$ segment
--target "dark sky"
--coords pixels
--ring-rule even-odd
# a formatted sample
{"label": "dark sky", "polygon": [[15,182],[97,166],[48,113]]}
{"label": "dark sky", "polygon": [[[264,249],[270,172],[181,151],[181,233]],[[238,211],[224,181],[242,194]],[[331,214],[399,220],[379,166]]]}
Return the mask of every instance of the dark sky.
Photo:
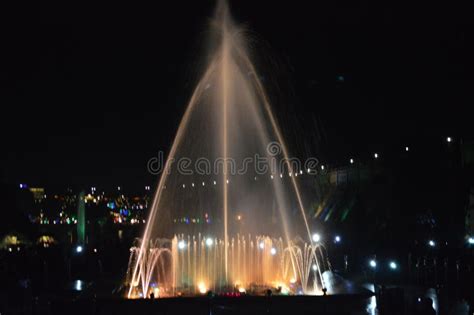
{"label": "dark sky", "polygon": [[[2,140],[2,177],[10,182],[29,182],[39,185],[66,184],[141,185],[152,180],[146,173],[146,161],[160,150],[168,149],[197,77],[202,69],[206,30],[215,5],[214,0],[192,1],[156,1],[152,4],[127,3],[49,2],[31,7],[14,3],[0,11],[6,26],[2,31],[2,57],[0,63],[2,122],[0,128]],[[474,62],[472,15],[461,2],[415,4],[402,1],[304,1],[234,0],[229,2],[235,20],[249,28],[264,82],[278,82],[278,100],[274,106],[291,147],[299,154],[318,154],[329,160],[345,159],[350,154],[355,154],[452,135],[458,138],[471,139],[474,135],[470,112],[473,102],[472,90]],[[339,76],[344,76],[344,82],[337,81]]]}

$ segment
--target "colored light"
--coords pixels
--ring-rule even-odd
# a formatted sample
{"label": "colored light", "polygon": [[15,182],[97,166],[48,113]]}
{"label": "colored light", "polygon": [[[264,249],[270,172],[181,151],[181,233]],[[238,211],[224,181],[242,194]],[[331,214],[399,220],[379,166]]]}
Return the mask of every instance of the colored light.
{"label": "colored light", "polygon": [[208,291],[207,290],[206,286],[204,282],[200,282],[198,285],[198,289],[199,293],[204,294]]}

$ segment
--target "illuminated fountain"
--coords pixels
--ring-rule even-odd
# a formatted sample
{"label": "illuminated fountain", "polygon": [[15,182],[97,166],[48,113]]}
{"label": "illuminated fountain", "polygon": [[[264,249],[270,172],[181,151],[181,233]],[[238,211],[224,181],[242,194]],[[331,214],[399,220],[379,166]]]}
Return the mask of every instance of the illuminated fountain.
{"label": "illuminated fountain", "polygon": [[[232,22],[225,3],[220,1],[212,23],[207,66],[190,99],[164,166],[143,237],[132,247],[127,275],[128,297],[169,296],[205,294],[208,290],[218,293],[235,292],[261,295],[270,289],[282,294],[320,294],[325,286],[323,272],[331,269],[321,244],[312,240],[307,220],[304,201],[299,189],[297,173],[302,177],[304,168],[291,162],[287,148],[270,107],[270,101],[251,58],[245,33]],[[265,159],[266,170],[256,165],[256,156]],[[275,161],[284,161],[277,168]],[[254,164],[248,163],[250,157]]]}

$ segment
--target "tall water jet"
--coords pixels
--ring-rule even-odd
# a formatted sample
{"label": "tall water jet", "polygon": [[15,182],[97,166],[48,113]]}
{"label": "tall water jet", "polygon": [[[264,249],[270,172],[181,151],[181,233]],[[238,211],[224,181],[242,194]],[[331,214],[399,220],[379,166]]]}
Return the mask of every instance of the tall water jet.
{"label": "tall water jet", "polygon": [[312,294],[318,293],[324,285],[322,272],[330,268],[321,244],[313,244],[306,216],[304,201],[298,187],[297,174],[304,177],[302,165],[293,164],[271,108],[269,99],[248,51],[245,33],[233,23],[225,2],[220,0],[211,28],[209,62],[190,99],[164,166],[142,238],[132,247],[129,268],[127,272],[128,297],[146,296],[153,290],[158,290],[155,295],[198,294],[209,289],[219,292],[235,289],[252,291],[257,294],[268,288],[278,288],[285,292]]}

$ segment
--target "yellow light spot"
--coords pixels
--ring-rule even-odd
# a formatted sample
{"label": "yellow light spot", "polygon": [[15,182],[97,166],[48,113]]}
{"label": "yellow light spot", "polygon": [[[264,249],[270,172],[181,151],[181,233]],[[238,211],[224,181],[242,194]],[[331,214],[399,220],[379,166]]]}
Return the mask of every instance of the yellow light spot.
{"label": "yellow light spot", "polygon": [[204,282],[200,282],[199,284],[198,282],[198,290],[201,294],[205,294],[207,291],[207,290],[206,286]]}

